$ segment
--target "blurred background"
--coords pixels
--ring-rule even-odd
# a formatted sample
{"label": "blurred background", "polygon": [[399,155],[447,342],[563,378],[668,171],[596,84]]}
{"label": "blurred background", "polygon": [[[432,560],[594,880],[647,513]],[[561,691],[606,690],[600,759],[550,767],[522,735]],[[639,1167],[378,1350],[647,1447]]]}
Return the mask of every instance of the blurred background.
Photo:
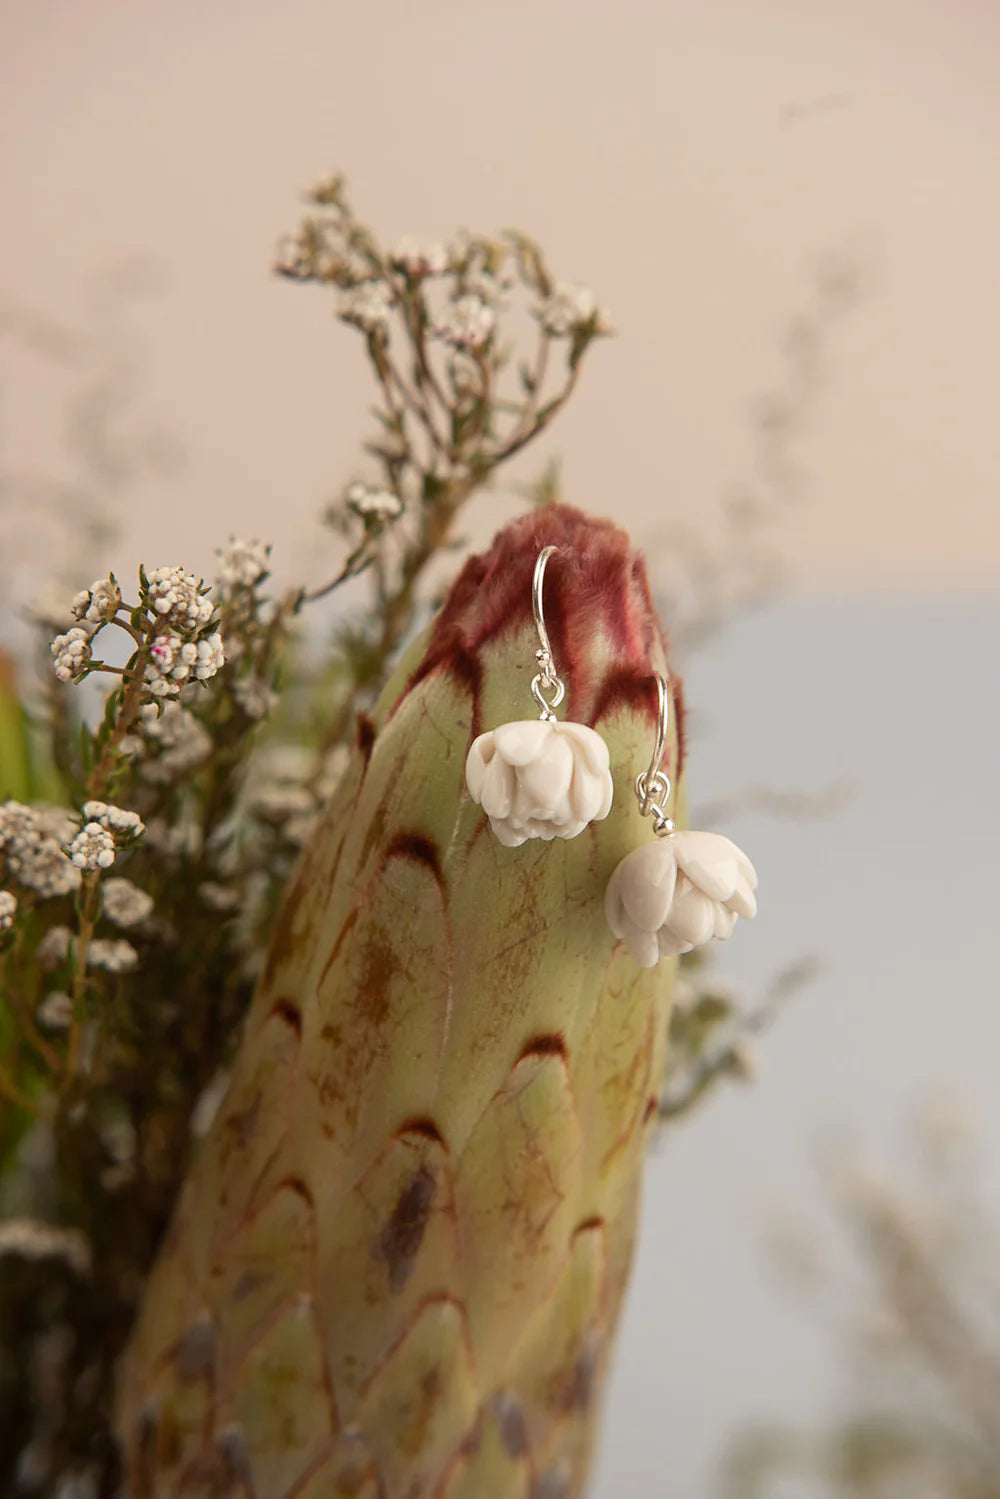
{"label": "blurred background", "polygon": [[277,578],[318,583],[330,569],[316,517],[335,490],[366,471],[359,451],[371,392],[355,335],[334,320],[332,299],[272,277],[274,246],[299,221],[298,191],[336,168],[347,172],[354,202],[385,239],[518,227],[540,240],[560,277],[592,286],[618,334],[595,350],[578,394],[547,439],[475,509],[474,540],[483,540],[521,504],[514,492],[557,455],[566,499],[623,520],[643,547],[676,637],[692,711],[691,790],[694,807],[732,799],[724,825],[752,854],[761,876],[761,916],[720,955],[719,974],[753,1001],[795,960],[815,954],[823,965],[762,1044],[755,1086],[729,1089],[666,1134],[648,1170],[643,1230],[593,1493],[686,1499],[716,1491],[720,1461],[734,1436],[761,1423],[824,1425],[853,1399],[854,1324],[821,1295],[810,1310],[790,1293],[801,1217],[811,1245],[834,1242],[818,1179],[848,1138],[888,1167],[914,1154],[913,1113],[961,1146],[977,1203],[995,1196],[1000,1174],[994,839],[1000,628],[1000,427],[995,414],[999,353],[1000,10],[982,0],[876,0],[862,8],[788,0],[457,3],[188,0],[38,0],[0,8],[0,559],[6,616],[56,571],[83,587],[96,571],[80,534],[97,541],[96,570],[176,563],[211,574],[214,549],[232,533],[272,540]]}

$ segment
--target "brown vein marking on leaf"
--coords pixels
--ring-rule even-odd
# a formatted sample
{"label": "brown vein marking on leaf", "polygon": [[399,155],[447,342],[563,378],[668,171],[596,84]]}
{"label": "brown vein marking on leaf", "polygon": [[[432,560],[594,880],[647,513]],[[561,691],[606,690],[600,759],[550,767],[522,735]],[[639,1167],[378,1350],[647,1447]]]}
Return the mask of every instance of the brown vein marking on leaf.
{"label": "brown vein marking on leaf", "polygon": [[286,997],[282,997],[273,1002],[267,1014],[265,1021],[274,1018],[278,1018],[285,1022],[295,1033],[297,1040],[301,1040],[302,1024],[301,1014],[297,1005],[290,999]]}
{"label": "brown vein marking on leaf", "polygon": [[393,836],[383,856],[382,865],[383,871],[392,859],[399,858],[419,864],[429,870],[444,900],[445,890],[439,851],[432,839],[422,833],[403,830]]}
{"label": "brown vein marking on leaf", "polygon": [[376,740],[376,728],[371,718],[363,712],[359,712],[356,721],[356,746],[361,753],[366,769]]}
{"label": "brown vein marking on leaf", "polygon": [[569,1057],[565,1039],[561,1033],[545,1033],[537,1036],[525,1044],[521,1051],[516,1065],[530,1057],[559,1056],[568,1067]]}
{"label": "brown vein marking on leaf", "polygon": [[390,1291],[395,1294],[401,1291],[408,1281],[425,1234],[437,1188],[436,1176],[426,1163],[422,1163],[414,1172],[400,1193],[392,1212],[381,1231],[372,1252],[373,1258],[384,1261],[387,1267]]}
{"label": "brown vein marking on leaf", "polygon": [[308,1251],[310,1258],[314,1258],[316,1246],[316,1215],[314,1198],[308,1186],[300,1177],[290,1175],[280,1178],[262,1199],[255,1201],[257,1192],[280,1154],[283,1140],[269,1158],[255,1179],[249,1197],[249,1205],[247,1210],[225,1235],[218,1237],[213,1258],[217,1264],[220,1257],[230,1252],[233,1242],[245,1233],[272,1205],[283,1191],[291,1191],[299,1197],[308,1209],[309,1219]]}
{"label": "brown vein marking on leaf", "polygon": [[225,1128],[234,1135],[241,1149],[246,1150],[257,1128],[263,1101],[263,1090],[258,1088],[250,1104],[242,1111],[229,1115],[225,1121]]}
{"label": "brown vein marking on leaf", "polygon": [[643,1127],[647,1126],[650,1120],[657,1115],[659,1106],[658,1100],[656,1096],[650,1096],[647,1101],[643,1115],[642,1123]]}
{"label": "brown vein marking on leaf", "polygon": [[233,1289],[232,1298],[237,1303],[242,1301],[256,1290],[271,1280],[270,1272],[247,1269],[241,1273]]}
{"label": "brown vein marking on leaf", "polygon": [[520,1403],[512,1393],[507,1391],[500,1391],[490,1399],[489,1404],[495,1417],[501,1441],[507,1454],[515,1461],[527,1456],[529,1451],[529,1440],[526,1420]]}
{"label": "brown vein marking on leaf", "polygon": [[240,1429],[233,1427],[222,1433],[216,1443],[215,1451],[198,1454],[183,1469],[177,1481],[176,1493],[196,1492],[208,1499],[256,1499],[255,1491],[244,1437]]}
{"label": "brown vein marking on leaf", "polygon": [[457,1312],[461,1329],[462,1349],[470,1376],[475,1381],[475,1360],[469,1336],[467,1311],[461,1299],[446,1292],[435,1292],[429,1294],[418,1303],[409,1319],[383,1351],[376,1364],[369,1370],[358,1391],[358,1399],[364,1401],[373,1385],[426,1314],[435,1308],[451,1307]]}
{"label": "brown vein marking on leaf", "polygon": [[391,1138],[395,1140],[403,1141],[407,1135],[415,1135],[431,1141],[441,1146],[446,1155],[451,1153],[448,1145],[434,1121],[426,1117],[418,1117],[407,1120],[396,1130]]}
{"label": "brown vein marking on leaf", "polygon": [[315,986],[315,994],[319,993],[323,986],[330,969],[337,959],[343,944],[359,919],[360,908],[356,903],[348,913],[343,922]]}
{"label": "brown vein marking on leaf", "polygon": [[[627,1098],[636,1098],[636,1104],[630,1115],[623,1116],[622,1127],[606,1151],[600,1163],[602,1175],[616,1154],[629,1146],[636,1134],[642,1132],[646,1118],[646,1103],[639,1109],[639,1098],[645,1093],[654,1047],[654,1013],[651,1006],[647,1014],[645,1043],[634,1048],[628,1065],[610,1076],[605,1082],[605,1089],[613,1089],[620,1095],[623,1091]],[[637,1086],[641,1076],[643,1086]]]}

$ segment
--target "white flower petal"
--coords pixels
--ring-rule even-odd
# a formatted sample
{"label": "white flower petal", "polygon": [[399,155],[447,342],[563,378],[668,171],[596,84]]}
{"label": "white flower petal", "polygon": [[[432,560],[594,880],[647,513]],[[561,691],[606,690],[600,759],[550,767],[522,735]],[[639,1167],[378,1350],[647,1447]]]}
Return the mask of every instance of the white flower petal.
{"label": "white flower petal", "polygon": [[519,812],[523,804],[524,816],[547,817],[551,813],[557,816],[565,803],[574,775],[574,759],[571,746],[554,735],[549,735],[544,743],[541,751],[533,760],[518,766],[517,779],[517,801]]}
{"label": "white flower petal", "polygon": [[677,868],[670,839],[647,842],[631,853],[619,864],[611,879],[618,882],[625,911],[630,919],[649,931],[654,932],[667,920],[674,896]]}
{"label": "white flower petal", "polygon": [[622,933],[630,952],[637,963],[644,968],[651,968],[655,966],[660,956],[660,951],[657,933],[649,930],[632,921],[626,914]]}
{"label": "white flower petal", "polygon": [[721,903],[716,903],[714,911],[714,927],[713,936],[718,940],[724,940],[728,939],[734,928],[737,917],[736,912]]}
{"label": "white flower petal", "polygon": [[700,946],[713,936],[715,920],[715,906],[712,900],[698,889],[685,875],[679,874],[666,924],[675,935],[693,946]]}
{"label": "white flower petal", "polygon": [[470,795],[476,803],[480,803],[486,768],[492,759],[495,752],[492,731],[478,736],[473,742],[468,752],[465,769],[467,785]]}
{"label": "white flower petal", "polygon": [[510,816],[515,789],[515,772],[498,754],[494,756],[486,767],[479,800],[483,808],[491,819],[504,819]]}
{"label": "white flower petal", "polygon": [[673,836],[678,865],[693,884],[714,900],[727,902],[736,888],[741,873],[739,860],[742,856],[738,847],[723,835],[697,831],[680,831]]}
{"label": "white flower petal", "polygon": [[526,765],[542,753],[554,727],[551,723],[541,720],[523,720],[503,724],[493,731],[493,741],[497,751],[510,766],[520,767]]}
{"label": "white flower petal", "polygon": [[580,752],[587,769],[597,777],[609,772],[610,767],[610,757],[608,747],[602,736],[588,726],[571,721],[560,721],[553,725],[559,736],[570,739]]}

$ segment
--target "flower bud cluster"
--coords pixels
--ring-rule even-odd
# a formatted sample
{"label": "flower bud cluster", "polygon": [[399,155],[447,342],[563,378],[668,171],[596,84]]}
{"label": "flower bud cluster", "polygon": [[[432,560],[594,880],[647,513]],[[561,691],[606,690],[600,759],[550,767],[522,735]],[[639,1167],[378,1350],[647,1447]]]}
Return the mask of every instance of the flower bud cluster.
{"label": "flower bud cluster", "polygon": [[496,320],[494,311],[479,293],[467,292],[448,304],[434,326],[434,334],[453,347],[477,349],[483,347],[492,335]]}
{"label": "flower bud cluster", "polygon": [[183,641],[177,634],[161,634],[156,636],[149,648],[150,660],[146,668],[146,681],[152,694],[157,697],[176,697],[182,686],[190,680],[205,681],[214,676],[226,661],[221,634],[216,632],[197,641]]}
{"label": "flower bud cluster", "polygon": [[370,486],[357,482],[348,486],[345,495],[346,506],[363,520],[382,522],[394,520],[402,513],[403,503],[398,495],[387,489]]}
{"label": "flower bud cluster", "polygon": [[388,322],[393,300],[391,290],[385,282],[380,280],[368,280],[342,291],[338,311],[342,320],[357,327],[370,336],[378,335],[385,336],[388,332]]}
{"label": "flower bud cluster", "polygon": [[89,624],[96,627],[111,620],[121,606],[121,594],[116,580],[112,574],[108,578],[95,580],[88,588],[77,593],[72,602],[71,608],[73,616],[85,626]]}
{"label": "flower bud cluster", "polygon": [[148,577],[147,597],[150,609],[174,629],[183,633],[192,633],[208,623],[212,614],[212,602],[202,593],[198,578],[179,567],[158,567]]}
{"label": "flower bud cluster", "polygon": [[55,636],[50,646],[55,674],[60,681],[68,682],[73,680],[81,674],[90,662],[92,653],[90,642],[90,631],[80,626],[74,626],[66,632]]}
{"label": "flower bud cluster", "polygon": [[110,832],[95,821],[89,821],[67,846],[67,853],[73,864],[82,871],[96,871],[108,868],[114,863],[116,850],[114,838]]}
{"label": "flower bud cluster", "polygon": [[116,926],[129,927],[144,921],[152,912],[154,903],[151,896],[126,879],[112,876],[102,883],[102,898],[103,912]]}
{"label": "flower bud cluster", "polygon": [[20,883],[44,898],[51,898],[72,892],[79,886],[80,873],[64,852],[63,843],[72,836],[74,824],[69,814],[59,808],[34,808],[9,800],[0,806],[0,854],[5,859],[8,870]]}
{"label": "flower bud cluster", "polygon": [[229,598],[238,588],[252,588],[266,576],[271,547],[256,540],[246,541],[231,537],[227,546],[216,551],[219,562],[215,583],[216,589],[221,598]]}

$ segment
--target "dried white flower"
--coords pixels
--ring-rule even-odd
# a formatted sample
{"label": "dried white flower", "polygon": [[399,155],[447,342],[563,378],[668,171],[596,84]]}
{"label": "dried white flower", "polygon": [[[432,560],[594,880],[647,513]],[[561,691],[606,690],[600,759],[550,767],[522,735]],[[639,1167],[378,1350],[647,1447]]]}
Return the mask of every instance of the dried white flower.
{"label": "dried white flower", "polygon": [[623,858],[612,875],[607,888],[605,906],[607,920],[615,936],[625,940],[635,960],[643,967],[653,967],[660,957],[688,952],[714,938],[724,940],[730,936],[738,915],[750,920],[756,913],[757,874],[747,856],[724,835],[697,831],[682,831],[644,844]]}
{"label": "dried white flower", "polygon": [[403,512],[403,503],[398,495],[386,489],[369,486],[362,483],[351,483],[345,493],[345,502],[348,508],[364,520],[386,521],[396,519]]}
{"label": "dried white flower", "polygon": [[234,682],[232,688],[233,695],[242,712],[251,720],[258,720],[267,716],[278,701],[277,695],[266,681],[258,677],[243,677]]}
{"label": "dried white flower", "polygon": [[137,838],[144,830],[144,824],[137,813],[97,800],[89,800],[83,806],[83,817],[118,836],[118,841]]}
{"label": "dried white flower", "polygon": [[67,682],[76,679],[91,660],[92,653],[87,630],[79,626],[74,626],[66,632],[55,637],[50,646],[55,674],[59,680]]}
{"label": "dried white flower", "polygon": [[0,890],[0,932],[9,930],[13,924],[17,909],[17,897],[7,890]]}
{"label": "dried white flower", "polygon": [[53,968],[65,961],[69,954],[73,934],[67,926],[58,925],[49,929],[39,943],[36,953],[37,962],[44,968]]}
{"label": "dried white flower", "polygon": [[39,1022],[50,1030],[67,1030],[72,1022],[74,1007],[72,997],[63,991],[49,991],[37,1006],[36,1015]]}
{"label": "dried white flower", "polygon": [[58,808],[32,808],[10,800],[0,805],[0,849],[9,870],[20,882],[46,898],[70,893],[80,885],[80,873],[64,852],[62,845],[73,835],[75,824],[69,814]]}
{"label": "dried white flower", "polygon": [[495,314],[484,298],[476,293],[467,292],[447,305],[433,329],[434,334],[456,348],[479,348],[486,344],[492,334],[495,323]]}
{"label": "dried white flower", "polygon": [[218,549],[216,553],[219,563],[215,581],[215,588],[223,598],[229,597],[237,588],[251,588],[267,574],[271,546],[257,541],[245,541],[232,537],[226,547]]}
{"label": "dried white flower", "polygon": [[113,877],[102,882],[102,894],[103,912],[113,923],[121,927],[129,927],[145,920],[152,912],[154,903],[152,897],[125,878]]}
{"label": "dried white flower", "polygon": [[588,287],[559,283],[539,308],[537,315],[545,332],[554,337],[568,337],[599,319],[598,307],[593,293]]}
{"label": "dried white flower", "polygon": [[391,288],[382,280],[366,280],[355,286],[343,290],[340,297],[338,313],[342,320],[356,326],[369,335],[385,335],[388,331],[388,322],[393,300]]}
{"label": "dried white flower", "polygon": [[404,236],[399,241],[390,256],[390,263],[411,279],[415,279],[443,273],[448,267],[448,252],[445,245],[436,241],[425,241],[412,236]]}
{"label": "dried white flower", "polygon": [[194,575],[177,566],[156,568],[149,575],[148,601],[153,612],[175,630],[185,633],[192,633],[206,624],[212,616],[212,601],[200,591],[200,582]]}
{"label": "dried white flower", "polygon": [[117,582],[112,574],[108,578],[95,580],[90,587],[77,593],[72,602],[72,613],[76,620],[89,622],[93,626],[105,623],[113,617],[121,605],[121,595]]}
{"label": "dried white flower", "polygon": [[113,836],[96,821],[89,821],[67,846],[67,854],[78,869],[92,872],[108,868],[115,862],[115,842]]}
{"label": "dried white flower", "polygon": [[134,969],[138,962],[138,954],[132,944],[123,939],[97,939],[90,942],[87,952],[87,966],[103,969],[111,973],[122,973]]}
{"label": "dried white flower", "polygon": [[466,761],[466,781],[471,796],[487,812],[493,832],[504,846],[517,847],[529,838],[574,838],[592,821],[603,820],[611,809],[613,790],[607,745],[601,736],[588,726],[572,722],[527,720],[509,723],[480,735],[471,746]]}

